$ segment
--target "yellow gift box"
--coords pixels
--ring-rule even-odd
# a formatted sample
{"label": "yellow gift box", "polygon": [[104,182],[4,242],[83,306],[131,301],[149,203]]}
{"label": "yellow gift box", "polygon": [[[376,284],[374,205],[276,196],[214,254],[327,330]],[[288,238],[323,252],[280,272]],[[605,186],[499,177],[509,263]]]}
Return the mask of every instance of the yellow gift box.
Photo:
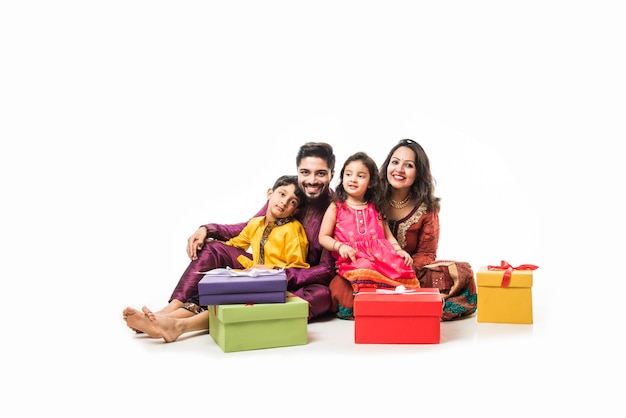
{"label": "yellow gift box", "polygon": [[500,266],[481,266],[476,274],[477,288],[477,322],[533,324],[532,299],[533,270],[538,266],[530,265],[525,265],[514,267],[503,261]]}

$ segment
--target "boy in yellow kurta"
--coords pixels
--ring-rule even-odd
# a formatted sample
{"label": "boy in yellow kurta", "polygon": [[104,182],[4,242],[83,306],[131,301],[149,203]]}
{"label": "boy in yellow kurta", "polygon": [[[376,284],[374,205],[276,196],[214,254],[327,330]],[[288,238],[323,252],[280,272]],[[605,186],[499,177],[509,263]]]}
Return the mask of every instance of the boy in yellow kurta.
{"label": "boy in yellow kurta", "polygon": [[267,191],[268,205],[265,216],[252,218],[240,234],[225,242],[228,245],[252,252],[252,260],[242,255],[237,258],[244,268],[308,268],[309,264],[305,261],[308,250],[308,240],[304,229],[301,223],[293,217],[298,210],[301,203],[305,201],[302,192],[297,183],[297,176],[280,176],[271,189]]}

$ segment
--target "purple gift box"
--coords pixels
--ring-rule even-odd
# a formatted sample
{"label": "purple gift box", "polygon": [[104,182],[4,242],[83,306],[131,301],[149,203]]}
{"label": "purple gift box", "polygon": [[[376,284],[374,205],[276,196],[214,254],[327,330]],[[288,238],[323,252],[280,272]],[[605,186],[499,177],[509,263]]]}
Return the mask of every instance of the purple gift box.
{"label": "purple gift box", "polygon": [[199,302],[201,306],[228,304],[273,303],[286,303],[287,279],[284,270],[266,270],[252,269],[242,270],[226,268],[220,268],[206,272],[198,284]]}

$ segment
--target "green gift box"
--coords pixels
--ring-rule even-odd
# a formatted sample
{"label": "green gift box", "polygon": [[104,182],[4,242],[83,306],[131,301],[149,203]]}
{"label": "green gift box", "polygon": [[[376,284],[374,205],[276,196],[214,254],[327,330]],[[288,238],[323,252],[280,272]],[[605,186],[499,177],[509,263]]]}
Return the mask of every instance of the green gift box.
{"label": "green gift box", "polygon": [[308,344],[308,334],[307,330],[309,309],[308,301],[287,292],[285,303],[233,304],[208,306],[209,316],[209,332],[212,338],[224,352],[231,352]]}

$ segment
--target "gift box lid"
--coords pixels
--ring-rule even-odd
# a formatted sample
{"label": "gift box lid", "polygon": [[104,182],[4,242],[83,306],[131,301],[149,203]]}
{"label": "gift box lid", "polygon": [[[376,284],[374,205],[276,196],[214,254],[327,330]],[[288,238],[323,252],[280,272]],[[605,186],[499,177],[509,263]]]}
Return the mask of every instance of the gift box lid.
{"label": "gift box lid", "polygon": [[287,279],[284,270],[268,270],[252,269],[242,270],[226,268],[219,268],[203,273],[204,277],[198,282],[198,291],[200,295],[239,293],[286,292],[287,288]]}
{"label": "gift box lid", "polygon": [[[505,270],[501,269],[495,269],[491,270],[486,266],[481,266],[476,273],[476,282],[479,287],[502,287],[502,282]],[[505,287],[523,288],[532,287],[533,271],[531,270],[513,270],[511,274],[509,285]]]}
{"label": "gift box lid", "polygon": [[355,318],[359,316],[435,316],[440,317],[443,312],[443,300],[438,288],[420,288],[404,293],[384,293],[380,291],[366,291],[360,292],[355,296],[353,309]]}
{"label": "gift box lid", "polygon": [[223,323],[231,323],[257,321],[276,319],[296,318],[301,317],[308,318],[309,310],[309,303],[303,299],[286,291],[286,298],[285,303],[238,304],[218,305],[209,305],[208,308],[213,315]]}

